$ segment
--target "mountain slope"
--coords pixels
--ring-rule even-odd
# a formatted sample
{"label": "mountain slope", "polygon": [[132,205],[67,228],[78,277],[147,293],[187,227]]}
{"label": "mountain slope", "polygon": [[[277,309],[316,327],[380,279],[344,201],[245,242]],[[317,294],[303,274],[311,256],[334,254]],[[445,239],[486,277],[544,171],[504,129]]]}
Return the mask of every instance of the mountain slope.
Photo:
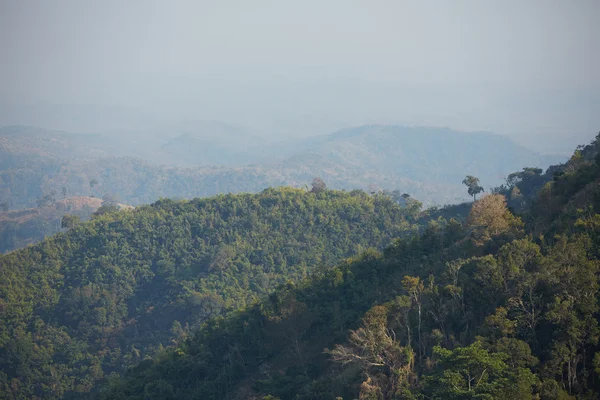
{"label": "mountain slope", "polygon": [[0,256],[0,392],[7,398],[44,398],[79,397],[91,390],[96,382],[113,372],[117,373],[181,339],[205,320],[253,303],[279,285],[297,280],[366,248],[383,248],[394,238],[412,230],[407,211],[384,196],[371,196],[359,191],[349,192],[325,191],[314,193],[288,188],[267,190],[255,195],[229,195],[190,201],[162,200],[150,206],[95,216],[91,222],[82,224],[31,247]]}
{"label": "mountain slope", "polygon": [[[31,128],[22,127],[13,132],[6,128],[0,134],[4,148],[0,162],[0,202],[9,202],[12,208],[33,207],[38,199],[53,191],[60,192],[64,186],[73,195],[112,194],[125,203],[135,205],[152,202],[161,197],[191,198],[222,193],[257,192],[267,187],[284,185],[302,187],[319,175],[331,188],[344,189],[378,187],[382,189],[399,189],[429,204],[452,203],[466,198],[466,192],[460,183],[466,174],[477,175],[486,188],[497,185],[511,172],[526,167],[545,167],[557,161],[556,157],[541,156],[516,145],[506,137],[482,133],[465,133],[439,128],[414,128],[373,125],[344,130],[330,135],[287,143],[270,143],[256,139],[248,143],[251,134],[221,124],[181,127],[171,132],[170,141],[159,146],[155,136],[151,145],[144,143],[143,135],[126,143],[125,136],[121,139],[48,132],[27,133]],[[211,131],[221,133],[226,138],[206,138]],[[190,168],[161,165],[166,163],[185,165]],[[93,188],[88,184],[94,180],[99,183]],[[205,166],[213,163],[221,166]]]}
{"label": "mountain slope", "polygon": [[[10,211],[0,211],[0,253],[11,251],[40,241],[49,236],[62,230],[62,218],[66,215],[75,216],[80,221],[88,220],[103,204],[103,199],[83,196],[76,196],[54,201],[48,200],[48,202],[36,208],[25,209]],[[117,203],[112,205],[126,209],[132,207]]]}
{"label": "mountain slope", "polygon": [[48,159],[64,161],[75,159],[92,159],[113,156],[126,156],[130,150],[126,148],[121,143],[113,138],[97,134],[77,134],[34,127],[24,126],[6,126],[0,128],[0,153],[4,162],[0,165],[4,168],[12,166],[7,162],[15,158],[31,156],[38,159]]}
{"label": "mountain slope", "polygon": [[[563,159],[555,156],[543,156],[516,144],[507,137],[483,132],[460,132],[445,128],[409,127],[397,126],[369,125],[339,131],[331,134],[312,144],[305,152],[323,157],[332,163],[345,166],[355,174],[369,174],[379,179],[401,178],[426,185],[433,183],[459,186],[466,173],[477,176],[489,186],[499,184],[507,174],[527,166],[534,166],[545,168]],[[302,159],[296,159],[295,163],[302,163]]]}
{"label": "mountain slope", "polygon": [[244,127],[231,125],[214,121],[205,121],[201,122],[193,122],[181,124],[168,128],[172,132],[178,132],[177,136],[171,138],[156,151],[163,163],[180,166],[193,167],[212,165],[227,166],[241,166],[263,161],[270,156],[275,156],[276,152],[271,152],[270,146],[260,133]]}
{"label": "mountain slope", "polygon": [[522,214],[525,224],[507,210],[503,195],[490,195],[476,202],[464,224],[441,220],[431,223],[423,235],[399,240],[382,253],[370,251],[296,285],[284,286],[263,301],[225,319],[210,320],[177,348],[167,350],[129,371],[125,380],[115,380],[103,393],[103,399],[320,399],[340,397],[370,399],[452,399],[481,398],[558,399],[597,398],[600,390],[598,303],[600,264],[600,162],[593,160],[600,147],[599,139],[582,150],[591,157],[575,155],[554,179],[548,182]]}

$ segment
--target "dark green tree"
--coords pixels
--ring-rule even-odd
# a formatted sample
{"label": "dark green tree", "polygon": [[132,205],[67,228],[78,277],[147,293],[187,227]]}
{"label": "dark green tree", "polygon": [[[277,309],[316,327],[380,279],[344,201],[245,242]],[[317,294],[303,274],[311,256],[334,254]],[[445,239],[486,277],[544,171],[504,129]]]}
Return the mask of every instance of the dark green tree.
{"label": "dark green tree", "polygon": [[55,202],[55,198],[50,194],[46,194],[37,200],[37,204],[38,208],[46,207],[51,205]]}
{"label": "dark green tree", "polygon": [[90,191],[90,196],[93,197],[93,190],[94,186],[95,186],[99,183],[97,179],[94,178],[89,181]]}
{"label": "dark green tree", "polygon": [[61,224],[61,228],[70,229],[78,225],[81,221],[79,216],[75,215],[67,214],[62,217]]}
{"label": "dark green tree", "polygon": [[462,180],[463,185],[467,186],[469,195],[472,196],[474,201],[476,200],[476,195],[484,191],[483,187],[480,184],[479,178],[469,175],[467,175],[463,181]]}

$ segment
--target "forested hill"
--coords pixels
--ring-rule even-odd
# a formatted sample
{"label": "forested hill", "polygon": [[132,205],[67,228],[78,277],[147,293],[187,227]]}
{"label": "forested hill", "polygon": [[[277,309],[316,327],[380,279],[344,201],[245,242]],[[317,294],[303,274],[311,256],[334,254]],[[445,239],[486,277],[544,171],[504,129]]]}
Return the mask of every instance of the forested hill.
{"label": "forested hill", "polygon": [[[314,138],[311,144],[294,157],[294,161],[300,164],[305,157],[320,157],[325,161],[342,166],[349,171],[354,171],[356,175],[367,174],[373,177],[373,182],[386,189],[403,189],[402,181],[419,183],[431,187],[447,185],[457,197],[461,181],[467,173],[477,176],[486,184],[486,188],[500,184],[507,175],[524,167],[533,166],[544,169],[553,164],[563,161],[562,157],[542,155],[514,143],[509,137],[485,132],[461,132],[447,128],[425,127],[412,127],[393,125],[367,125],[341,130],[325,136]],[[436,198],[431,199],[441,205],[446,200],[455,203],[455,198],[446,197],[444,193],[436,193]],[[333,182],[337,181],[336,176],[331,176],[328,181]]]}
{"label": "forested hill", "polygon": [[139,362],[163,348],[174,344],[194,330],[205,320],[252,304],[281,284],[294,282],[368,248],[384,248],[392,239],[413,232],[416,208],[402,208],[386,196],[371,196],[361,191],[343,192],[315,188],[311,193],[297,188],[267,189],[259,194],[226,195],[190,201],[163,200],[131,210],[95,215],[92,221],[75,226],[38,244],[0,257],[0,399],[79,398],[91,390],[98,381]]}
{"label": "forested hill", "polygon": [[[32,207],[45,196],[65,190],[72,196],[95,196],[114,195],[118,201],[131,205],[148,204],[160,198],[183,198],[206,197],[221,193],[258,192],[268,187],[283,186],[305,187],[315,177],[322,177],[331,188],[351,190],[375,187],[380,189],[399,190],[429,204],[448,204],[466,198],[460,182],[466,174],[478,176],[486,189],[501,183],[503,177],[524,167],[545,168],[564,159],[556,156],[541,155],[515,144],[508,137],[486,133],[467,133],[440,128],[371,125],[347,129],[327,135],[283,143],[272,143],[264,139],[250,139],[251,132],[217,124],[194,129],[164,133],[165,137],[177,136],[163,142],[152,132],[132,134],[129,142],[127,133],[117,137],[71,134],[27,127],[0,127],[0,203],[6,203],[13,209]],[[228,146],[227,140],[235,142]]]}
{"label": "forested hill", "polygon": [[174,349],[164,351],[131,370],[124,380],[114,380],[103,392],[103,399],[355,399],[597,399],[600,395],[600,327],[598,321],[600,234],[600,136],[590,145],[578,150],[567,164],[556,169],[553,178],[540,184],[534,199],[515,215],[508,210],[503,192],[523,191],[532,180],[516,177],[501,188],[475,202],[465,222],[433,220],[423,234],[397,240],[383,252],[369,251],[312,276],[300,284],[280,288],[266,299],[226,318],[212,319]]}

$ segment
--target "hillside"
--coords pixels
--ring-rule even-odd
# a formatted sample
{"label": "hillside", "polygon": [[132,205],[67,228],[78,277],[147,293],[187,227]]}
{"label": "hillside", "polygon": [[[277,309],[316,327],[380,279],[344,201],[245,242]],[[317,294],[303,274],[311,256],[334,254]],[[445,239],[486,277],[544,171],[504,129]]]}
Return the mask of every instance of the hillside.
{"label": "hillside", "polygon": [[509,173],[527,166],[544,168],[563,160],[559,157],[544,156],[518,145],[505,136],[482,132],[460,132],[445,128],[411,127],[375,125],[369,125],[339,131],[324,137],[322,141],[310,147],[308,152],[320,155],[335,163],[352,166],[358,169],[372,170],[373,175],[402,178],[425,184],[438,183],[458,186],[467,171],[491,186],[499,184]]}
{"label": "hillside", "polygon": [[[103,200],[99,198],[80,196],[74,196],[55,201],[48,199],[42,204],[36,208],[31,208],[9,211],[0,211],[0,254],[36,243],[48,236],[63,230],[61,226],[62,218],[66,215],[76,216],[81,221],[87,221],[103,204]],[[116,203],[115,206],[121,209],[130,209],[131,206]]]}
{"label": "hillside", "polygon": [[3,167],[7,167],[12,157],[16,158],[30,156],[41,158],[67,159],[81,157],[81,158],[106,157],[109,153],[106,144],[102,143],[101,137],[94,135],[77,135],[56,131],[50,131],[40,128],[16,126],[0,127],[0,154],[2,154]]}
{"label": "hillside", "polygon": [[[9,202],[11,209],[33,207],[38,199],[54,191],[59,192],[64,188],[74,195],[114,195],[125,203],[135,205],[151,203],[162,197],[186,198],[203,197],[224,193],[258,192],[266,188],[281,185],[303,187],[311,182],[314,177],[321,177],[331,188],[348,190],[375,187],[406,192],[428,204],[445,204],[463,200],[467,197],[461,182],[466,174],[477,175],[486,189],[500,184],[505,176],[524,167],[544,168],[562,159],[552,156],[542,156],[517,145],[504,136],[481,133],[464,133],[448,129],[373,125],[344,130],[328,135],[290,142],[272,143],[252,135],[252,131],[217,123],[173,127],[171,131],[124,133],[120,136],[76,135],[24,127],[11,127],[0,129],[0,142],[3,150],[0,159],[0,202]],[[90,188],[90,181],[99,182]],[[217,139],[209,135],[216,132]]]}
{"label": "hillside", "polygon": [[191,122],[178,124],[168,128],[161,135],[168,136],[176,135],[167,140],[157,151],[160,160],[167,164],[179,166],[192,167],[215,165],[237,167],[255,163],[259,163],[277,154],[264,139],[262,134],[251,129],[240,126],[236,126],[214,121],[205,121],[201,122]]}
{"label": "hillside", "polygon": [[343,259],[368,248],[382,249],[394,239],[414,231],[414,210],[402,208],[386,196],[372,196],[362,192],[319,191],[313,192],[289,188],[267,189],[259,194],[226,195],[190,201],[164,200],[131,210],[95,215],[92,220],[46,239],[39,244],[0,256],[0,390],[5,398],[80,398],[98,382],[137,363],[186,337],[208,318],[222,315],[255,303],[281,284],[288,284],[336,264]]}
{"label": "hillside", "polygon": [[[508,211],[503,194],[488,195],[475,202],[465,222],[434,220],[422,235],[398,239],[383,252],[369,251],[313,276],[300,283],[279,288],[265,300],[225,318],[209,320],[189,339],[130,370],[124,380],[115,379],[103,392],[103,399],[328,399],[332,398],[389,399],[593,399],[600,394],[599,311],[600,238],[598,231],[600,211],[600,136],[590,145],[578,150],[567,164],[555,169],[554,177],[544,183],[518,217]],[[515,189],[517,180],[496,191]]]}
{"label": "hillside", "polygon": [[466,174],[476,175],[484,183],[486,190],[502,183],[507,175],[524,167],[535,166],[544,169],[553,164],[563,161],[562,157],[541,155],[516,144],[504,136],[479,132],[464,133],[444,128],[410,127],[375,125],[369,125],[339,131],[325,136],[303,141],[294,155],[273,164],[265,164],[269,170],[278,172],[285,179],[294,184],[305,182],[312,176],[321,176],[332,188],[367,187],[375,186],[384,189],[398,189],[424,201],[428,204],[447,204],[465,200],[467,196],[461,182]]}

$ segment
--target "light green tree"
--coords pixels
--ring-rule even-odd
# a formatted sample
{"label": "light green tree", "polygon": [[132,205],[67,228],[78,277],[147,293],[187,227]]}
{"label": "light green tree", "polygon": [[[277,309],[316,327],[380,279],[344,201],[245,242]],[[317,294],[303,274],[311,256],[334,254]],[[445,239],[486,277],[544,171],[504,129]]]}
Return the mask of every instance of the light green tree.
{"label": "light green tree", "polygon": [[438,358],[436,371],[425,379],[425,388],[429,398],[436,399],[517,399],[536,399],[534,392],[540,380],[528,368],[522,367],[513,368],[505,361],[510,358],[507,354],[500,352],[489,352],[479,341],[468,346],[452,350],[444,349],[438,346],[434,347],[434,355]]}

